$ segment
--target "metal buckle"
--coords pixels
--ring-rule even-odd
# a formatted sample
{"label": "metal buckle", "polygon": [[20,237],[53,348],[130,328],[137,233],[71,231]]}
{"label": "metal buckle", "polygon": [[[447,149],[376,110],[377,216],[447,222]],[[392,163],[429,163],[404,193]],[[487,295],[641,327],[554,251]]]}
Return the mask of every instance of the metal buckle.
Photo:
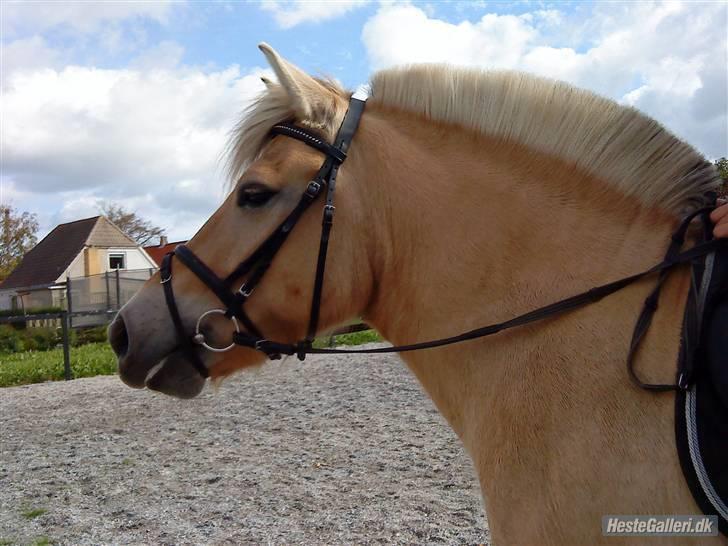
{"label": "metal buckle", "polygon": [[247,288],[246,289],[246,284],[244,284],[238,289],[238,293],[246,299],[249,298],[255,289],[255,287]]}
{"label": "metal buckle", "polygon": [[264,338],[256,341],[254,345],[254,349],[260,351],[265,352],[261,347],[261,345],[264,343],[268,343],[266,342],[270,341]]}
{"label": "metal buckle", "polygon": [[171,274],[168,278],[165,279],[161,279],[160,277],[160,284],[165,284],[171,281],[172,277]]}
{"label": "metal buckle", "polygon": [[326,204],[324,207],[323,218],[323,222],[326,223],[332,223],[334,214],[335,212],[335,206]]}
{"label": "metal buckle", "polygon": [[[195,329],[195,334],[193,337],[193,341],[208,350],[213,352],[220,353],[228,351],[236,345],[234,341],[228,346],[223,348],[212,347],[205,342],[205,338],[200,329],[202,321],[207,315],[214,314],[220,314],[226,317],[226,311],[219,309],[212,309],[205,312],[198,318]],[[233,323],[236,333],[240,333],[240,330],[237,318],[231,315],[230,319]]]}
{"label": "metal buckle", "polygon": [[306,195],[314,199],[319,193],[321,189],[322,184],[312,179],[309,183],[305,191]]}

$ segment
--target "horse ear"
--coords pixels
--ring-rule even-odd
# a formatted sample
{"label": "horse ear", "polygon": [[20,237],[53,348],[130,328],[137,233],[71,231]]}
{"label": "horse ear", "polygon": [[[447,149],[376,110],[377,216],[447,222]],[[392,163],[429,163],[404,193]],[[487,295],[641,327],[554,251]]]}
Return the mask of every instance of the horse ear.
{"label": "horse ear", "polygon": [[258,47],[262,51],[276,75],[280,83],[290,97],[292,109],[300,119],[314,121],[314,114],[320,114],[322,106],[332,103],[325,98],[329,92],[313,78],[291,63],[282,58],[272,47],[265,43],[261,43]]}

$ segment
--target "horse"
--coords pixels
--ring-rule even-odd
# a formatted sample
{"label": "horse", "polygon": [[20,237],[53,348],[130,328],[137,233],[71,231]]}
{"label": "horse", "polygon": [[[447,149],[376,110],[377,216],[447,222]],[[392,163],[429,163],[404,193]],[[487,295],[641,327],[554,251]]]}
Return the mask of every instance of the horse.
{"label": "horse", "polygon": [[[681,215],[704,204],[705,194],[719,184],[716,170],[693,148],[640,111],[565,83],[511,71],[484,71],[440,65],[417,65],[382,70],[371,77],[368,103],[339,174],[335,224],[331,232],[316,332],[327,332],[359,316],[395,345],[430,339],[522,313],[602,283],[621,278],[659,262]],[[632,544],[645,539],[602,536],[601,519],[604,514],[695,514],[700,512],[682,476],[673,438],[673,393],[648,393],[631,385],[624,368],[633,323],[656,280],[647,277],[594,304],[483,339],[400,355],[468,451],[477,472],[494,544]],[[271,134],[271,127],[291,121],[331,143],[344,119],[351,94],[332,80],[311,77],[265,44],[259,46],[276,75],[235,126],[229,146],[230,195],[187,245],[219,278],[230,274],[289,214],[324,160],[322,152],[296,139]],[[188,333],[198,331],[213,346],[227,346],[239,325],[221,316],[199,317],[221,305],[213,292],[191,270],[179,265],[164,279],[157,272],[120,311],[108,331],[122,381],[133,388],[145,387],[182,398],[197,396],[206,381],[184,355],[166,304],[164,282],[175,292],[179,326]],[[266,337],[292,343],[306,334],[321,227],[320,208],[305,211],[246,304],[247,315]],[[666,279],[658,312],[637,354],[635,369],[645,381],[668,383],[673,377],[690,278],[687,267],[680,267]],[[233,346],[227,352],[194,351],[215,382],[239,370],[263,364],[267,356],[251,347]],[[661,544],[683,544],[686,538],[661,537]],[[724,543],[724,537],[700,537],[702,544]]]}

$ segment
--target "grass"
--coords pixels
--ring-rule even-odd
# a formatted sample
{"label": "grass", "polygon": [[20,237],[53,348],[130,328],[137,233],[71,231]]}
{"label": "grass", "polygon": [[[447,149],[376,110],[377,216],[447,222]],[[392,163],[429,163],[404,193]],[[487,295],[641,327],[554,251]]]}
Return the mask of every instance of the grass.
{"label": "grass", "polygon": [[[334,345],[347,345],[351,346],[374,342],[381,342],[382,338],[373,330],[362,331],[335,336],[334,340]],[[317,348],[325,348],[329,346],[328,344],[329,338],[327,337],[315,339],[313,346]]]}
{"label": "grass", "polygon": [[[0,354],[0,387],[6,387],[55,380],[60,380],[64,379],[62,348],[45,351],[30,351],[19,353],[10,353]],[[102,375],[116,374],[116,359],[108,343],[92,343],[85,345],[71,348],[71,366],[74,378]]]}
{"label": "grass", "polygon": [[48,509],[38,508],[27,508],[20,513],[25,518],[30,520],[40,516],[46,513]]}
{"label": "grass", "polygon": [[32,546],[50,546],[53,544],[50,538],[49,538],[45,536],[41,536],[36,539],[32,544]]}
{"label": "grass", "polygon": [[[61,348],[44,351],[30,351],[19,353],[0,353],[0,387],[5,387],[44,382],[64,379],[63,360],[63,353]],[[74,378],[89,377],[100,375],[112,375],[116,373],[116,359],[110,346],[105,343],[93,343],[71,348],[71,366]],[[339,335],[335,337],[335,345],[358,345],[366,343],[382,341],[378,334],[374,330]],[[313,343],[316,348],[328,347],[328,338],[320,338]]]}

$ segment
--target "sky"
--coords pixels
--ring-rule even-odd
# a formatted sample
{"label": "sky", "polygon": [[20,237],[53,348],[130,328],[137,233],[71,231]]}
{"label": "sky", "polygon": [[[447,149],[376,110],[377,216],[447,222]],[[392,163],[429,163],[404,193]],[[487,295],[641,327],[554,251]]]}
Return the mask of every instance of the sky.
{"label": "sky", "polygon": [[236,2],[219,1],[153,2],[18,2],[0,1],[0,202],[38,215],[42,236],[59,223],[96,215],[104,202],[119,203],[166,229],[171,241],[190,238],[224,199],[225,178],[221,160],[229,132],[246,105],[264,88],[259,76],[272,75],[256,45],[265,40],[287,58],[311,74],[335,77],[351,90],[366,82],[373,71],[403,63],[438,62],[481,67],[522,70],[570,82],[645,111],[711,159],[728,155],[728,2],[557,2],[541,1],[401,2],[364,0]]}

